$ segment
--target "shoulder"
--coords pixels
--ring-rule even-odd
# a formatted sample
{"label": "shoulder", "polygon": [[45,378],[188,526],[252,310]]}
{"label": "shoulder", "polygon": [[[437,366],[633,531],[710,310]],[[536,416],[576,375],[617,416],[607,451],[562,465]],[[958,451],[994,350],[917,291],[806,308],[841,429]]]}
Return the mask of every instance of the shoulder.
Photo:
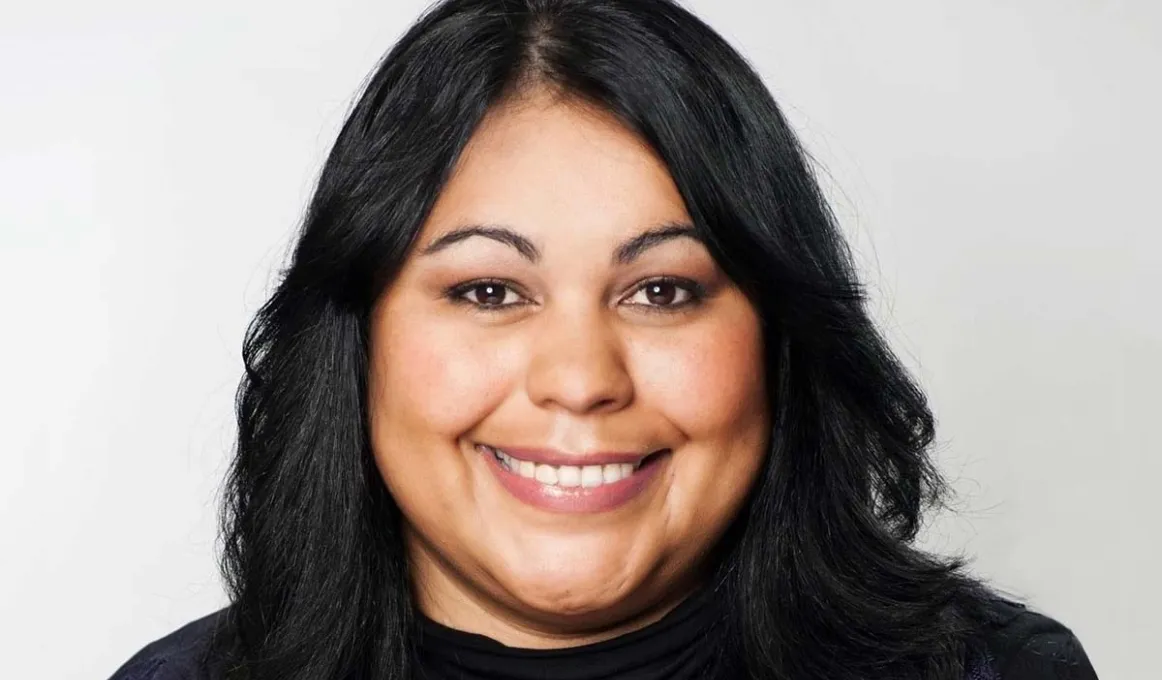
{"label": "shoulder", "polygon": [[143,647],[114,672],[109,680],[209,680],[210,676],[205,663],[210,641],[223,624],[228,608],[224,608],[190,622]]}
{"label": "shoulder", "polygon": [[998,597],[991,601],[986,608],[986,616],[978,642],[989,672],[980,672],[970,677],[974,680],[1096,680],[1097,675],[1077,636],[1062,623],[1048,616],[1030,609],[1024,604]]}

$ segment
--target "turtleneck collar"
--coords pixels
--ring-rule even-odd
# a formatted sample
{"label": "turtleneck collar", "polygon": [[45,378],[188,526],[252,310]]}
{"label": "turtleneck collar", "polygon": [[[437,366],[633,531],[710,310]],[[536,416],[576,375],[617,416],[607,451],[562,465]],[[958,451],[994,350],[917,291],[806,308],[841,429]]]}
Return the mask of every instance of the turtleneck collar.
{"label": "turtleneck collar", "polygon": [[562,649],[532,649],[509,647],[489,637],[449,628],[421,615],[419,622],[419,677],[429,680],[542,680],[550,677],[556,680],[688,680],[710,678],[711,667],[719,657],[720,612],[709,589],[705,588],[688,597],[661,619],[645,627],[605,641]]}

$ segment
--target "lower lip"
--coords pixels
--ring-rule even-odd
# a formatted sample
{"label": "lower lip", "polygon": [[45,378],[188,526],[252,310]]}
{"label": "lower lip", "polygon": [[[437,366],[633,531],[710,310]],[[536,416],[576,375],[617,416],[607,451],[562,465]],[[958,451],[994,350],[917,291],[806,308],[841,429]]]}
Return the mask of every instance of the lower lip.
{"label": "lower lip", "polygon": [[544,484],[511,471],[491,452],[477,449],[478,454],[484,457],[501,485],[520,501],[543,510],[565,513],[594,513],[612,510],[629,502],[645,491],[671,453],[666,452],[648,461],[631,475],[616,482],[592,487],[565,487]]}

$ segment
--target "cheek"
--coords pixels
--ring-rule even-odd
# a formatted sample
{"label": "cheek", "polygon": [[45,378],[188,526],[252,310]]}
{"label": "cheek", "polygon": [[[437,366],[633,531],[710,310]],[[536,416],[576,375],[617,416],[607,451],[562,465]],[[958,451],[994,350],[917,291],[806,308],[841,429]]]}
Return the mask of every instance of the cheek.
{"label": "cheek", "polygon": [[670,535],[691,556],[718,538],[736,515],[761,468],[770,431],[763,365],[763,342],[758,318],[745,309],[732,314],[725,314],[675,335],[664,347],[643,348],[640,366],[650,393],[643,396],[683,433],[687,445],[683,454],[675,455],[667,497]]}
{"label": "cheek", "polygon": [[405,321],[379,335],[373,344],[374,386],[379,406],[372,405],[375,414],[390,421],[389,427],[403,426],[404,431],[420,428],[434,434],[457,436],[489,413],[503,396],[509,371],[503,358],[487,343],[465,335],[463,324],[442,323],[438,320],[413,315]]}
{"label": "cheek", "polygon": [[640,387],[651,391],[646,398],[664,412],[667,418],[693,438],[730,437],[738,434],[741,427],[761,419],[765,410],[765,403],[762,348],[757,321],[747,314],[737,314],[686,330],[670,339],[665,346],[642,347],[637,360]]}
{"label": "cheek", "polygon": [[[401,307],[378,312],[370,345],[369,412],[373,454],[381,476],[411,524],[418,526],[424,535],[441,535],[440,526],[456,513],[457,501],[472,498],[473,480],[456,440],[494,410],[503,396],[508,368],[496,361],[487,344],[465,334],[463,324],[454,326],[446,321]],[[423,469],[428,474],[416,474],[417,469]],[[384,322],[389,314],[394,323]]]}

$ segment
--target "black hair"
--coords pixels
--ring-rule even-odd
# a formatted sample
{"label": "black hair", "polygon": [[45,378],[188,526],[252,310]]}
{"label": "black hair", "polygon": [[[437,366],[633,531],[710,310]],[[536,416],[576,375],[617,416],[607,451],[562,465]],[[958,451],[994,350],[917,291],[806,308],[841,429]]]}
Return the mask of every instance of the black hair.
{"label": "black hair", "polygon": [[237,392],[238,442],[224,493],[222,569],[231,603],[220,650],[230,678],[296,680],[360,677],[403,680],[413,671],[415,620],[401,535],[400,514],[371,458],[367,422],[369,312],[407,255],[436,197],[474,129],[488,111],[537,87],[602,108],[639,136],[662,158],[711,254],[754,304],[762,320],[772,429],[764,469],[716,552],[712,584],[730,606],[726,640],[743,676],[761,678],[960,680],[982,583],[966,575],[964,558],[938,558],[913,547],[923,514],[947,491],[929,456],[935,422],[924,395],[873,325],[853,260],[798,141],[762,80],[742,56],[704,22],[671,0],[446,0],[429,8],[380,61],[348,115],[318,179],[288,266],[245,334],[245,374]]}

